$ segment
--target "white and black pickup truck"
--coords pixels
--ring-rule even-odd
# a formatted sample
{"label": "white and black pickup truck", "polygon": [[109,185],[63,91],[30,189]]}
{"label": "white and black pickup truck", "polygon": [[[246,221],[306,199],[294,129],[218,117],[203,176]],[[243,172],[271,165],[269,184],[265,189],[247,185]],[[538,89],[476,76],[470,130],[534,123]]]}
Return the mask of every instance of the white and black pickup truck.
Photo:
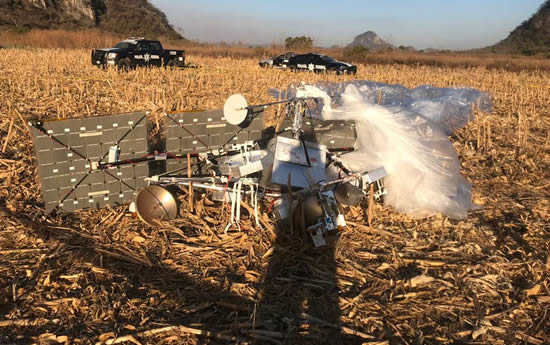
{"label": "white and black pickup truck", "polygon": [[357,66],[349,63],[338,61],[326,55],[313,53],[304,54],[296,55],[290,58],[287,64],[287,68],[294,71],[303,70],[319,73],[320,72],[334,72],[337,74],[351,74],[355,75],[357,72]]}
{"label": "white and black pickup truck", "polygon": [[132,38],[117,43],[113,48],[99,49],[92,50],[91,55],[92,64],[100,67],[115,66],[121,69],[127,70],[139,67],[147,67],[151,66],[162,67],[184,67],[185,63],[185,50],[165,50],[160,42],[155,40],[147,40],[143,38]]}
{"label": "white and black pickup truck", "polygon": [[297,55],[293,52],[288,52],[263,60],[262,59],[259,63],[260,67],[267,67],[286,68],[289,61],[289,59]]}

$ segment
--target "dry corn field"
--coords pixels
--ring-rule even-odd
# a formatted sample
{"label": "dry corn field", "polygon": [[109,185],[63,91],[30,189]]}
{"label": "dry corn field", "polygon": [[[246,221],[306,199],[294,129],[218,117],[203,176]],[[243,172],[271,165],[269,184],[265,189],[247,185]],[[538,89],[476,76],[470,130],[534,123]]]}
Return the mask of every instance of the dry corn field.
{"label": "dry corn field", "polygon": [[122,207],[45,217],[35,158],[26,120],[66,118],[149,109],[153,126],[160,127],[163,111],[219,109],[231,93],[243,93],[251,104],[269,101],[268,88],[285,88],[292,82],[325,80],[342,81],[353,77],[259,69],[255,60],[189,56],[189,62],[199,67],[180,70],[151,69],[124,73],[92,67],[87,50],[31,50],[3,49],[0,62],[0,344],[340,344],[549,344],[550,338],[550,74],[546,72],[509,72],[479,68],[443,68],[416,66],[361,65],[355,78],[407,85],[468,86],[491,92],[494,104],[493,114],[481,113],[452,139],[462,165],[462,173],[473,185],[473,199],[484,208],[470,213],[468,219],[460,222],[440,215],[416,220],[377,203],[373,227],[366,226],[366,209],[359,207],[346,210],[350,224],[330,248],[314,250],[308,242],[284,229],[277,229],[265,210],[261,216],[264,231],[248,228],[223,234],[227,216],[208,197],[195,193],[195,210],[182,209],[184,216],[161,227],[147,227]]}

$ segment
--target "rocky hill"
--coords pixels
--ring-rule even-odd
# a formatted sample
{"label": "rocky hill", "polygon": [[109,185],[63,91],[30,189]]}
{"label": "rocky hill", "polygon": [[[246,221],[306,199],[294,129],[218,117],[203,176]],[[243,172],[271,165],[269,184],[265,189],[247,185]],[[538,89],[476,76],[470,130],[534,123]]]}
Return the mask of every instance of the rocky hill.
{"label": "rocky hill", "polygon": [[530,55],[541,54],[550,55],[550,0],[546,0],[539,9],[531,18],[524,22],[511,32],[507,38],[492,46],[485,49],[496,53],[505,53]]}
{"label": "rocky hill", "polygon": [[30,29],[64,29],[71,30],[97,28],[101,30],[132,36],[163,37],[174,39],[182,39],[181,35],[174,30],[169,23],[164,13],[155,7],[147,0],[0,0],[0,27],[24,31]]}
{"label": "rocky hill", "polygon": [[395,46],[391,45],[380,38],[374,31],[368,31],[359,35],[354,38],[353,42],[348,45],[347,48],[362,47],[366,48],[370,50],[383,50],[389,48],[395,49]]}

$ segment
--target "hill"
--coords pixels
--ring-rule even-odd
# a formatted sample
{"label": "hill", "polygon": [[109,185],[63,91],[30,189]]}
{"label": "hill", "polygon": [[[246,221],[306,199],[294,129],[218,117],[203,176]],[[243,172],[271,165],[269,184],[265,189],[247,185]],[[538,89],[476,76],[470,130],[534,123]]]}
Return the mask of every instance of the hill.
{"label": "hill", "polygon": [[395,46],[391,45],[380,38],[375,32],[371,31],[367,31],[355,37],[353,41],[346,47],[349,48],[358,47],[362,47],[366,48],[370,50],[383,50],[389,48],[395,49]]}
{"label": "hill", "polygon": [[526,55],[545,54],[550,54],[550,0],[547,0],[542,4],[537,12],[529,19],[524,22],[511,32],[507,38],[496,44],[484,49],[496,53],[522,54]]}
{"label": "hill", "polygon": [[165,14],[146,0],[1,0],[0,5],[0,27],[23,31],[30,29],[59,29],[72,30],[96,28],[105,31],[132,36],[163,37],[174,39],[182,39],[181,35],[175,31],[169,23]]}

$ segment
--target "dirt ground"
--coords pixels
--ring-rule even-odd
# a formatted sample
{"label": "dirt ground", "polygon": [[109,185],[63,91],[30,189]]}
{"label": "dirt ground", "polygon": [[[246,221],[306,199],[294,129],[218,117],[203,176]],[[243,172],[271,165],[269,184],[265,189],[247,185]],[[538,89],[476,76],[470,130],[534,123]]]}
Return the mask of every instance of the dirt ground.
{"label": "dirt ground", "polygon": [[470,86],[491,92],[495,108],[491,114],[478,113],[476,119],[451,137],[462,165],[462,173],[473,185],[474,201],[484,207],[460,222],[440,215],[415,219],[377,203],[373,227],[368,227],[365,207],[347,209],[350,226],[327,248],[315,249],[299,235],[276,225],[265,211],[261,216],[264,231],[255,228],[248,219],[243,230],[223,233],[228,217],[207,196],[197,195],[194,213],[184,205],[182,217],[162,227],[149,227],[127,213],[127,206],[46,217],[30,134],[25,122],[31,118],[54,119],[148,109],[157,128],[163,111],[220,108],[228,95],[242,92],[251,103],[271,101],[267,89],[287,87],[291,82],[325,80],[350,80],[351,76],[320,75],[260,69],[256,61],[224,58],[189,57],[198,68],[179,70],[141,70],[124,73],[100,70],[90,65],[88,50],[32,50],[4,49],[0,58],[0,283],[0,344],[292,344],[550,344],[550,76],[546,71],[512,72],[474,68],[374,65],[360,66],[357,78],[405,85]]}

